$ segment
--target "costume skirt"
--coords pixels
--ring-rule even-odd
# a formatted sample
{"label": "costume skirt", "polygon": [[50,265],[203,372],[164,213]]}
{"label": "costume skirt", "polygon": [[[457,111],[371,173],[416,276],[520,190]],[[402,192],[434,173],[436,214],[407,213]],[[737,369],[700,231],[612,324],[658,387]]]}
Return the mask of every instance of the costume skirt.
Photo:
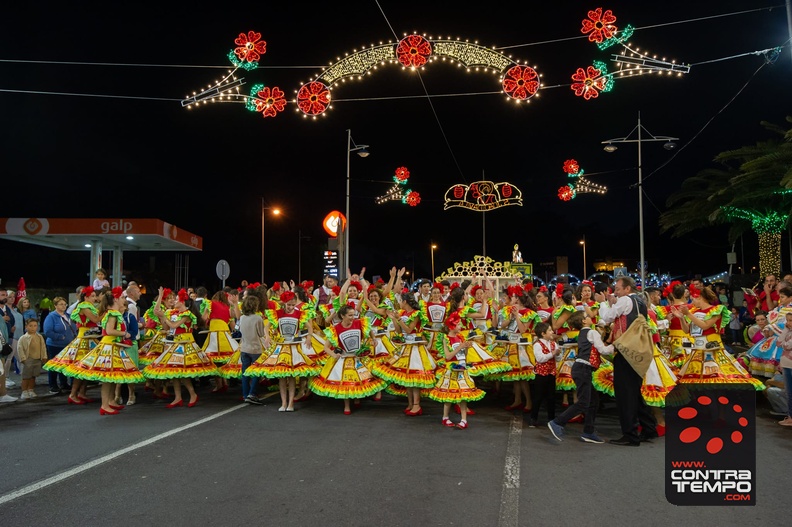
{"label": "costume skirt", "polygon": [[649,406],[665,407],[665,399],[668,394],[677,385],[677,377],[674,371],[674,367],[659,348],[655,347],[653,359],[643,380],[641,391],[644,400]]}
{"label": "costume skirt", "polygon": [[211,319],[209,322],[209,332],[202,348],[204,352],[214,363],[219,365],[228,362],[233,355],[239,348],[239,343],[232,337],[230,329],[228,325],[225,321],[217,319]]}
{"label": "costume skirt", "polygon": [[277,342],[269,354],[264,354],[246,370],[245,374],[248,376],[274,378],[280,378],[314,376],[320,373],[322,366],[306,355],[303,350],[303,342]]}
{"label": "costume skirt", "polygon": [[241,350],[238,349],[225,364],[219,367],[219,376],[228,379],[241,379],[242,373]]}
{"label": "costume skirt", "polygon": [[385,388],[387,384],[383,379],[373,376],[367,366],[359,357],[352,355],[343,355],[339,357],[330,356],[318,376],[310,378],[309,388],[316,394],[338,399],[353,399],[364,398],[376,394]]}
{"label": "costume skirt", "polygon": [[683,344],[684,340],[687,339],[687,335],[684,331],[676,329],[670,329],[669,332],[667,342],[668,349],[667,349],[669,360],[674,367],[678,369],[686,362],[690,352],[691,347],[684,347]]}
{"label": "costume skirt", "polygon": [[783,352],[783,348],[777,344],[777,336],[772,336],[762,340],[754,345],[748,350],[747,354],[750,360],[750,373],[755,376],[761,376],[771,378],[775,375],[776,368],[779,364],[780,358]]}
{"label": "costume skirt", "polygon": [[614,387],[613,374],[614,368],[612,363],[603,356],[601,354],[601,364],[592,374],[592,384],[595,389],[600,392],[613,398],[615,393]]}
{"label": "costume skirt", "polygon": [[753,377],[724,349],[719,334],[706,335],[707,342],[717,342],[717,347],[701,349],[693,349],[690,355],[678,374],[678,384],[705,384],[709,383],[730,384],[751,384],[757,390],[764,390],[764,385],[760,380]]}
{"label": "costume skirt", "polygon": [[373,374],[391,383],[410,388],[433,388],[436,383],[435,373],[436,363],[432,356],[427,349],[424,343],[406,343],[396,350],[394,354],[387,362],[371,362],[371,370]]}
{"label": "costume skirt", "polygon": [[168,333],[163,331],[156,334],[139,349],[139,363],[144,366],[153,363],[163,352],[166,346],[169,342],[166,339]]}
{"label": "costume skirt", "polygon": [[316,363],[323,366],[329,359],[330,355],[324,351],[326,340],[322,334],[313,333],[310,338],[310,342],[307,341],[303,343],[303,352]]}
{"label": "costume skirt", "polygon": [[577,344],[564,344],[562,353],[556,355],[556,389],[566,391],[574,391],[577,389],[571,374],[572,365],[574,364],[577,353]]}
{"label": "costume skirt", "polygon": [[143,369],[143,375],[148,379],[166,379],[193,378],[207,376],[219,376],[219,370],[207,355],[195,343],[192,333],[177,334],[172,342],[168,342],[163,352],[150,364]]}
{"label": "costume skirt", "polygon": [[512,381],[529,381],[535,378],[534,366],[535,359],[531,344],[522,344],[515,342],[507,342],[506,353],[503,358],[509,365],[511,369],[498,374],[485,376],[485,379],[489,380]]}
{"label": "costume skirt", "polygon": [[450,362],[443,375],[437,382],[435,386],[428,393],[428,397],[433,400],[444,403],[453,403],[477,401],[486,396],[484,391],[476,387],[472,378],[465,367],[460,368],[456,362]]}
{"label": "costume skirt", "polygon": [[61,372],[68,375],[65,371],[70,365],[82,359],[91,350],[97,346],[99,339],[97,336],[85,336],[86,332],[91,328],[84,327],[80,327],[78,331],[78,336],[74,339],[60,352],[52,359],[48,360],[43,366],[43,369],[47,371]]}
{"label": "costume skirt", "polygon": [[396,350],[396,347],[391,340],[387,333],[379,333],[374,336],[374,347],[371,356],[371,360],[378,362],[385,362],[391,358]]}
{"label": "costume skirt", "polygon": [[465,357],[467,373],[471,376],[479,376],[499,374],[510,371],[512,367],[507,360],[495,358],[484,345],[474,340],[471,346],[467,348]]}
{"label": "costume skirt", "polygon": [[99,344],[90,351],[81,359],[68,366],[63,372],[64,374],[78,379],[95,381],[107,383],[137,383],[146,380],[126,352],[126,348],[114,341],[115,337],[106,336],[101,339]]}

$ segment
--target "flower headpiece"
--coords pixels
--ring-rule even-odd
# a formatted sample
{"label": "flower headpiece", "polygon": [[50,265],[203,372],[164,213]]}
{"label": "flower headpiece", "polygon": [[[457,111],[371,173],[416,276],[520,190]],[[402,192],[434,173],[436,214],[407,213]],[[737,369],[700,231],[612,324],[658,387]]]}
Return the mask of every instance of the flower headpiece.
{"label": "flower headpiece", "polygon": [[556,294],[560,296],[561,294],[562,296],[563,292],[564,288],[563,283],[558,283],[556,286]]}
{"label": "flower headpiece", "polygon": [[84,287],[82,291],[84,296],[87,297],[91,295],[95,291],[93,287],[91,286],[86,286],[88,287]]}
{"label": "flower headpiece", "polygon": [[374,284],[370,284],[368,288],[366,293],[368,294],[377,289],[377,286]]}
{"label": "flower headpiece", "polygon": [[309,292],[313,290],[314,286],[314,282],[310,280],[306,280],[301,283],[301,285],[305,290]]}
{"label": "flower headpiece", "polygon": [[453,282],[450,286],[450,290],[452,290],[456,288],[461,287],[460,283],[456,282]]}
{"label": "flower headpiece", "polygon": [[179,301],[183,303],[187,301],[189,299],[189,295],[186,290],[187,289],[181,288],[178,292],[178,297]]}
{"label": "flower headpiece", "polygon": [[690,297],[695,298],[700,297],[701,293],[699,289],[695,287],[695,285],[691,283],[688,288],[690,293]]}
{"label": "flower headpiece", "polygon": [[475,285],[471,290],[470,294],[471,296],[475,296],[478,290],[482,289],[482,286],[480,285]]}
{"label": "flower headpiece", "polygon": [[285,303],[295,298],[295,294],[291,291],[285,291],[280,295],[279,299],[280,297],[281,302]]}
{"label": "flower headpiece", "polygon": [[592,281],[588,280],[583,280],[581,283],[581,285],[587,285],[593,289],[594,287],[594,285]]}
{"label": "flower headpiece", "polygon": [[124,290],[121,286],[117,286],[112,289],[112,295],[114,299],[117,299],[121,297]]}
{"label": "flower headpiece", "polygon": [[350,281],[349,284],[350,287],[354,287],[359,291],[363,290],[362,289],[362,286],[360,282],[358,281]]}
{"label": "flower headpiece", "polygon": [[668,298],[672,296],[673,290],[677,285],[681,285],[681,281],[673,281],[662,291],[662,296]]}
{"label": "flower headpiece", "polygon": [[271,288],[272,291],[275,292],[280,291],[281,287],[279,282],[275,282]]}
{"label": "flower headpiece", "polygon": [[169,297],[173,294],[173,290],[168,288],[164,288],[163,291],[162,298],[163,300]]}
{"label": "flower headpiece", "polygon": [[331,288],[332,293],[337,296],[340,294],[340,286],[336,285]]}
{"label": "flower headpiece", "polygon": [[530,283],[525,284],[523,288],[525,292],[526,293],[530,293],[534,288],[534,287],[533,283],[529,282]]}
{"label": "flower headpiece", "polygon": [[507,292],[508,296],[521,296],[523,291],[521,287],[518,285],[514,285],[512,286],[508,286],[507,288]]}
{"label": "flower headpiece", "polygon": [[458,312],[453,312],[446,318],[445,325],[450,329],[455,329],[461,321],[461,318]]}
{"label": "flower headpiece", "polygon": [[435,288],[440,289],[438,290],[443,291],[443,286],[441,283],[437,282],[435,282],[432,287]]}
{"label": "flower headpiece", "polygon": [[403,295],[409,294],[409,289],[406,287],[404,287],[401,292],[402,296]]}
{"label": "flower headpiece", "polygon": [[348,301],[346,305],[351,308],[355,310],[356,310],[357,306],[355,302],[351,301]]}
{"label": "flower headpiece", "polygon": [[548,290],[547,286],[543,285],[539,287],[539,292],[547,293],[548,291]]}

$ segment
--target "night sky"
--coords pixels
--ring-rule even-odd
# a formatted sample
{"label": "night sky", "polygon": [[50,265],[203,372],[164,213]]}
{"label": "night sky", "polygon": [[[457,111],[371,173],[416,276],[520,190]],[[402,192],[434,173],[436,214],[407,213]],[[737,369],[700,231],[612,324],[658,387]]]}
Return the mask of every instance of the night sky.
{"label": "night sky", "polygon": [[[203,237],[204,252],[190,254],[190,282],[216,287],[215,264],[221,257],[231,264],[230,284],[260,279],[261,202],[284,209],[283,217],[266,219],[265,281],[299,278],[320,280],[327,237],[320,224],[328,212],[345,208],[347,129],[356,143],[370,145],[370,157],[351,159],[351,268],[385,276],[392,265],[405,266],[417,276],[430,275],[430,244],[436,242],[435,273],[483,252],[482,213],[456,208],[443,211],[443,195],[450,186],[484,179],[510,182],[521,189],[524,203],[486,213],[486,253],[498,261],[510,260],[512,246],[518,242],[525,260],[536,264],[568,255],[570,272],[582,275],[583,255],[578,241],[586,236],[588,273],[600,258],[638,260],[637,145],[628,143],[608,155],[600,142],[633,133],[639,113],[648,132],[680,138],[676,151],[665,151],[662,142],[643,144],[646,253],[650,271],[708,275],[726,270],[727,227],[706,228],[678,240],[658,233],[657,218],[683,180],[710,166],[717,153],[771,138],[759,122],[783,124],[791,109],[792,62],[788,46],[774,64],[765,64],[764,55],[741,55],[785,44],[789,38],[784,4],[778,0],[593,4],[580,2],[526,3],[521,9],[487,8],[488,4],[378,2],[246,3],[210,8],[96,4],[90,7],[53,3],[5,6],[0,28],[0,102],[4,217],[159,218]],[[459,37],[500,49],[541,72],[543,87],[529,104],[513,104],[501,93],[499,75],[471,72],[437,60],[418,74],[396,65],[381,66],[367,77],[333,87],[333,108],[318,120],[304,119],[291,102],[279,116],[265,119],[240,104],[212,104],[190,112],[180,105],[181,98],[217,80],[229,67],[227,56],[239,32],[259,31],[268,46],[257,70],[241,73],[248,85],[278,86],[293,100],[296,90],[344,53],[417,31],[431,37]],[[622,50],[618,46],[602,51],[579,32],[588,9],[612,8],[620,28],[629,23],[636,28],[631,45],[693,67],[684,77],[650,75],[618,79],[612,91],[586,102],[569,88],[574,71]],[[0,240],[0,278],[9,285],[24,275],[29,287],[76,284],[87,279],[88,253],[67,253]],[[606,195],[582,194],[570,202],[560,202],[556,190],[566,182],[563,162],[574,157],[592,180],[609,188]],[[396,167],[410,169],[409,187],[422,195],[417,208],[394,202],[376,206],[375,198],[389,188]],[[755,235],[736,245],[739,265],[758,266]],[[126,266],[145,266],[150,254],[125,255]]]}

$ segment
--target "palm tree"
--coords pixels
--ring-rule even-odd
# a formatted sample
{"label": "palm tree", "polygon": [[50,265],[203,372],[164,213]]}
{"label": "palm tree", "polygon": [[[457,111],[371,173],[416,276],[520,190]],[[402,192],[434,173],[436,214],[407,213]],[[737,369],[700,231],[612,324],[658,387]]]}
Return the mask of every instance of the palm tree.
{"label": "palm tree", "polygon": [[[775,125],[762,121],[762,126],[769,131],[781,136],[782,140],[776,138],[718,154],[714,160],[724,168],[708,168],[684,181],[680,190],[667,199],[668,210],[659,216],[661,232],[672,231],[672,237],[678,237],[700,228],[721,224],[729,224],[729,241],[733,242],[749,229],[757,234],[759,240],[760,274],[779,273],[781,265],[781,235],[788,222],[792,208],[792,128],[786,131]],[[792,123],[792,117],[786,117],[787,122]]]}

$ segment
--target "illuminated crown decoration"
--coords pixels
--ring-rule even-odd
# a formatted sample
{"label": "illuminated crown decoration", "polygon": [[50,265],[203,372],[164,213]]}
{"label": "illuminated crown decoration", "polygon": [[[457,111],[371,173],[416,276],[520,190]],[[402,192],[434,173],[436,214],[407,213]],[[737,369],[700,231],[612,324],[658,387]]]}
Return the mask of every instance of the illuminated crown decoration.
{"label": "illuminated crown decoration", "polygon": [[640,52],[639,48],[632,48],[628,41],[633,36],[634,28],[628,24],[621,30],[615,25],[616,19],[611,10],[604,10],[600,7],[587,12],[587,17],[582,22],[581,31],[591,42],[595,42],[600,50],[605,50],[615,45],[623,45],[623,54],[613,54],[611,60],[616,63],[616,72],[610,73],[605,63],[600,61],[594,61],[592,65],[585,68],[578,68],[571,77],[573,81],[571,88],[576,95],[588,100],[598,97],[601,92],[609,92],[613,88],[614,76],[639,75],[646,73],[671,74],[675,73],[679,76],[690,71],[690,65],[675,64],[675,61],[668,62],[665,58],[660,59],[645,52]]}
{"label": "illuminated crown decoration", "polygon": [[393,177],[394,183],[385,194],[376,198],[376,204],[382,204],[388,201],[392,201],[399,200],[403,203],[412,206],[416,206],[421,202],[420,194],[410,189],[403,189],[407,182],[410,176],[410,171],[405,167],[400,167],[395,170],[395,174]]}
{"label": "illuminated crown decoration", "polygon": [[510,205],[522,206],[522,200],[521,191],[511,183],[505,182],[494,183],[490,181],[478,181],[469,185],[457,184],[448,189],[445,194],[444,210],[454,207],[461,207],[478,211],[487,211]]}
{"label": "illuminated crown decoration", "polygon": [[573,199],[580,193],[596,193],[603,194],[607,192],[607,187],[591,182],[584,176],[584,172],[576,160],[571,159],[564,161],[563,170],[573,181],[563,186],[558,189],[558,196],[561,201],[569,201]]}

